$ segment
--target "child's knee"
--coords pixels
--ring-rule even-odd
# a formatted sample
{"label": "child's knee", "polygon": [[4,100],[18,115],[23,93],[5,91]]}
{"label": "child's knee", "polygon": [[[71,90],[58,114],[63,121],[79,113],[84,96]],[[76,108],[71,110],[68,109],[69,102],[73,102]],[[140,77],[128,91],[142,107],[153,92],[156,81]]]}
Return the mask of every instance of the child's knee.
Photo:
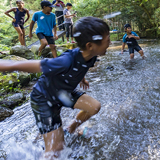
{"label": "child's knee", "polygon": [[99,102],[98,101],[95,105],[93,112],[92,110],[92,115],[94,115],[98,113],[100,111],[101,107],[101,103]]}
{"label": "child's knee", "polygon": [[56,46],[54,45],[50,45],[51,50],[56,50]]}

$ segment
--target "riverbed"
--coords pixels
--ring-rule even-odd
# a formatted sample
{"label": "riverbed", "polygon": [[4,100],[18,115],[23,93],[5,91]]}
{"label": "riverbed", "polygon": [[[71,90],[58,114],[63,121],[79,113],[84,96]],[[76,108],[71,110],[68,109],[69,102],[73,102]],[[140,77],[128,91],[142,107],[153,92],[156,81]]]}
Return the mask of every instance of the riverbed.
{"label": "riverbed", "polygon": [[[144,61],[136,51],[134,61],[129,61],[129,54],[127,48],[125,53],[120,55],[121,47],[121,42],[117,41],[112,43],[105,56],[97,58],[100,60],[96,63],[95,67],[90,69],[86,77],[90,84],[90,88],[85,92],[89,95],[100,101],[102,106],[100,112],[94,116],[87,122],[82,125],[81,128],[88,126],[90,130],[89,136],[85,138],[66,138],[66,146],[62,152],[60,159],[67,160],[126,160],[156,160],[160,159],[160,41],[144,39],[138,42],[144,51],[146,58]],[[40,137],[30,105],[29,102],[13,110],[15,114],[0,123],[0,160],[38,160],[43,152],[44,145],[42,137]],[[72,121],[78,112],[78,110],[74,110],[63,108],[61,115],[63,123],[63,127],[66,128]]]}

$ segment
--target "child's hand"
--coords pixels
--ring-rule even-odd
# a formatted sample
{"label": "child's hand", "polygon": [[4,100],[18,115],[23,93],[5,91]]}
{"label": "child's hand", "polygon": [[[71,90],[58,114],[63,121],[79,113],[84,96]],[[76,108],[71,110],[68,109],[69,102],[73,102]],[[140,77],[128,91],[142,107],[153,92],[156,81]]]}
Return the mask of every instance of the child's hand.
{"label": "child's hand", "polygon": [[84,90],[85,88],[85,90],[89,88],[89,82],[86,80],[82,80],[80,83],[80,87],[82,88],[82,86]]}
{"label": "child's hand", "polygon": [[17,21],[16,20],[15,17],[12,21],[13,23]]}
{"label": "child's hand", "polygon": [[55,40],[59,39],[58,38],[57,34],[55,34],[54,37]]}
{"label": "child's hand", "polygon": [[33,35],[32,33],[29,33],[29,37],[30,39],[34,36]]}
{"label": "child's hand", "polygon": [[134,34],[133,36],[132,34],[127,37],[129,38],[134,38]]}
{"label": "child's hand", "polygon": [[121,54],[123,54],[123,50],[122,49]]}

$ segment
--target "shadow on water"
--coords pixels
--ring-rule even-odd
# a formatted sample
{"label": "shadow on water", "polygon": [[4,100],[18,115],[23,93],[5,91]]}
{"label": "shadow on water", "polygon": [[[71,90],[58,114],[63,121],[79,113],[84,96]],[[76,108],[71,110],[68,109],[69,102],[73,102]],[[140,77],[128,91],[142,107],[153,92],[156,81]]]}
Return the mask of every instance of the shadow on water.
{"label": "shadow on water", "polygon": [[[160,68],[160,42],[155,41],[143,40],[141,45],[147,57],[145,60],[142,60],[139,54],[135,52],[135,60],[132,62],[129,61],[129,53],[125,51],[123,55],[119,55],[121,43],[117,42],[112,44],[105,57],[99,57],[100,60],[94,68],[90,69],[86,77],[90,83],[90,87],[87,93],[101,102],[102,107],[99,113],[88,121],[81,127],[90,126],[90,133],[88,138],[72,137],[68,139],[66,137],[66,146],[62,153],[61,159],[68,160],[119,160],[160,159],[160,97],[160,76],[159,72]],[[40,138],[35,141],[38,131],[29,103],[28,103],[14,110],[15,114],[11,117],[0,123],[0,160],[6,159],[11,160],[38,160],[43,151],[42,146],[44,146],[42,138]],[[77,113],[77,109],[73,111],[64,107],[61,114],[64,128],[69,125]],[[113,69],[107,69],[108,66],[113,66]]]}

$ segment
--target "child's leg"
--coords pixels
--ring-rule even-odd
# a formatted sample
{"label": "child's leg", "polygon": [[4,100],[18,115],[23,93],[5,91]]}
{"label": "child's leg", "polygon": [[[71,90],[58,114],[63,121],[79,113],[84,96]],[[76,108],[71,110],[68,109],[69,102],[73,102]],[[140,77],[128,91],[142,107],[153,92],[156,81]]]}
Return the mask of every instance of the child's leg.
{"label": "child's leg", "polygon": [[134,59],[134,53],[131,53],[130,55],[130,59]]}
{"label": "child's leg", "polygon": [[51,49],[52,54],[55,59],[57,57],[57,53],[55,43],[53,36],[45,36],[46,39]]}
{"label": "child's leg", "polygon": [[141,57],[144,58],[144,53],[142,49],[138,44],[135,48],[136,51],[140,53]]}
{"label": "child's leg", "polygon": [[40,40],[41,46],[39,47],[38,56],[41,56],[41,53],[42,51],[48,44],[46,39],[42,39]]}
{"label": "child's leg", "polygon": [[50,46],[53,57],[56,58],[57,57],[57,53],[55,44],[49,44],[49,46]]}
{"label": "child's leg", "polygon": [[71,39],[71,43],[76,43],[73,38],[73,25],[71,23],[70,27]]}
{"label": "child's leg", "polygon": [[87,120],[92,116],[98,113],[101,107],[101,106],[100,102],[89,96],[85,94],[83,94],[77,101],[75,105],[74,104],[74,108],[76,108],[81,110],[83,110],[79,112],[76,118],[72,124],[68,127],[68,131],[71,133],[73,133],[77,127]]}
{"label": "child's leg", "polygon": [[20,27],[14,27],[18,34],[19,42],[20,40],[21,45],[25,46],[24,39],[23,41],[23,36],[24,36],[22,31]]}
{"label": "child's leg", "polygon": [[25,29],[22,29],[23,35],[23,42],[25,45]]}
{"label": "child's leg", "polygon": [[142,58],[144,58],[144,54],[143,50],[140,50],[139,52]]}
{"label": "child's leg", "polygon": [[67,23],[65,24],[66,30],[66,34],[67,42],[69,42],[69,23]]}
{"label": "child's leg", "polygon": [[130,57],[130,59],[134,59],[134,47],[130,46],[129,48],[128,46]]}
{"label": "child's leg", "polygon": [[[64,143],[64,133],[62,127],[59,128],[43,135],[44,140],[45,144],[45,153],[49,153],[50,151],[52,155],[50,158],[51,160],[54,158],[52,157],[57,157],[59,156],[59,152],[63,149]],[[47,158],[47,160],[48,160],[49,156],[48,158],[46,154],[45,154],[45,158]]]}

